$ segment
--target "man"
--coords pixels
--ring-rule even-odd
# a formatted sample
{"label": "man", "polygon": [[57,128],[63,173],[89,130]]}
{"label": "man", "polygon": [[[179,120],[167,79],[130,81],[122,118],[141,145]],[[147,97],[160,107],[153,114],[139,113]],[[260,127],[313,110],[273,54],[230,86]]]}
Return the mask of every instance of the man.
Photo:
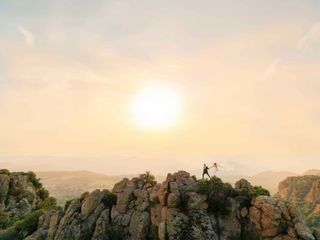
{"label": "man", "polygon": [[202,179],[204,179],[204,178],[205,173],[209,178],[211,178],[208,172],[209,168],[210,169],[205,163],[203,167]]}

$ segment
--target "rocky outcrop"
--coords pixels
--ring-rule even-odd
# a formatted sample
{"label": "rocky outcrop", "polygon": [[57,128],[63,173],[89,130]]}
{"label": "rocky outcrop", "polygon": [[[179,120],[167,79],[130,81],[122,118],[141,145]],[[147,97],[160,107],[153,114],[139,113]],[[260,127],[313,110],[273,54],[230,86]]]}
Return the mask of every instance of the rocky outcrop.
{"label": "rocky outcrop", "polygon": [[35,185],[31,178],[34,176],[32,173],[21,173],[19,172],[15,173],[11,173],[7,170],[0,170],[0,212],[8,217],[8,221],[12,221],[22,218],[33,211],[36,207],[40,200],[39,193],[39,189]]}
{"label": "rocky outcrop", "polygon": [[[272,197],[264,196],[255,197],[248,202],[248,197],[244,195],[226,196],[224,204],[228,211],[223,214],[219,209],[215,211],[212,207],[220,198],[223,192],[217,191],[214,199],[200,188],[199,183],[195,177],[183,171],[168,175],[165,182],[158,184],[144,175],[130,180],[124,179],[115,185],[112,191],[117,197],[116,201],[112,202],[113,196],[108,190],[98,190],[84,194],[78,199],[73,200],[65,212],[59,211],[48,212],[39,219],[38,230],[25,239],[30,240],[57,240],[72,239],[115,240],[119,239],[128,240],[141,240],[145,239],[166,240],[186,240],[191,239],[200,240],[204,239],[217,240],[295,240],[299,239],[312,240],[316,239],[309,229],[305,226],[299,213],[292,204]],[[242,193],[251,189],[251,185],[246,181],[242,180],[236,184],[237,190]]]}
{"label": "rocky outcrop", "polygon": [[293,177],[289,177],[287,178],[283,181],[279,183],[278,191],[276,195],[276,196],[281,198],[285,200],[291,201],[295,203],[298,202],[310,203],[315,202],[320,203],[320,176],[311,175],[307,175],[305,176]]}
{"label": "rocky outcrop", "polygon": [[275,196],[284,200],[289,201],[297,207],[302,213],[305,216],[307,225],[310,227],[320,230],[320,176],[310,175],[305,175],[307,176],[290,177],[279,183],[278,192]]}
{"label": "rocky outcrop", "polygon": [[316,239],[311,232],[304,224],[303,220],[301,216],[297,210],[291,203],[282,201],[271,197],[264,196],[260,196],[253,200],[249,212],[250,221],[253,222],[259,235],[263,238],[273,238],[277,237],[277,239]]}

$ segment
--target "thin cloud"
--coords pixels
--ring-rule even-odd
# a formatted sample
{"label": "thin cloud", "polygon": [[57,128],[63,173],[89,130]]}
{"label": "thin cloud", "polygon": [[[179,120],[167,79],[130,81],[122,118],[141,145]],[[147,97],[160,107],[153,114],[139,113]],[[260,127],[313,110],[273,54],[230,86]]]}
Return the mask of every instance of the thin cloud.
{"label": "thin cloud", "polygon": [[311,27],[305,35],[301,37],[297,44],[297,49],[300,50],[305,50],[311,46],[315,42],[320,40],[320,22],[318,22],[311,26]]}
{"label": "thin cloud", "polygon": [[263,75],[261,80],[264,81],[268,80],[269,79],[276,73],[278,69],[280,64],[280,60],[278,59],[274,61],[266,68],[266,69]]}
{"label": "thin cloud", "polygon": [[19,32],[23,35],[25,43],[29,46],[34,46],[35,41],[35,37],[33,33],[29,30],[26,28],[22,26],[19,26],[18,28]]}

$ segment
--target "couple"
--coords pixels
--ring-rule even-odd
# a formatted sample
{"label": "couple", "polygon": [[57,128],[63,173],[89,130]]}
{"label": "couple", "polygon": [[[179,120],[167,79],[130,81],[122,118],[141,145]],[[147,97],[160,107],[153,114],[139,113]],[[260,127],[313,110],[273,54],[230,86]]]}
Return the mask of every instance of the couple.
{"label": "couple", "polygon": [[204,179],[204,175],[206,175],[210,178],[211,178],[208,172],[209,169],[213,167],[214,167],[215,172],[218,172],[218,167],[222,167],[216,163],[215,163],[210,167],[208,167],[205,163],[203,167],[202,179]]}

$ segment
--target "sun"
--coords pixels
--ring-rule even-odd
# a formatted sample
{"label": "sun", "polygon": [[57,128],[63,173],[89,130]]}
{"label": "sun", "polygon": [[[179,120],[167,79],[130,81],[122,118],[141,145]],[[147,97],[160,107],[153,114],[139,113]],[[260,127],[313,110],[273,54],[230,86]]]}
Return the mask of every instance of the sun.
{"label": "sun", "polygon": [[139,91],[136,95],[133,100],[132,109],[133,118],[136,124],[141,127],[151,129],[167,128],[173,126],[176,122],[181,114],[182,108],[182,101],[180,96],[174,89],[167,86],[160,85],[156,84],[157,85],[150,85],[146,86]]}

